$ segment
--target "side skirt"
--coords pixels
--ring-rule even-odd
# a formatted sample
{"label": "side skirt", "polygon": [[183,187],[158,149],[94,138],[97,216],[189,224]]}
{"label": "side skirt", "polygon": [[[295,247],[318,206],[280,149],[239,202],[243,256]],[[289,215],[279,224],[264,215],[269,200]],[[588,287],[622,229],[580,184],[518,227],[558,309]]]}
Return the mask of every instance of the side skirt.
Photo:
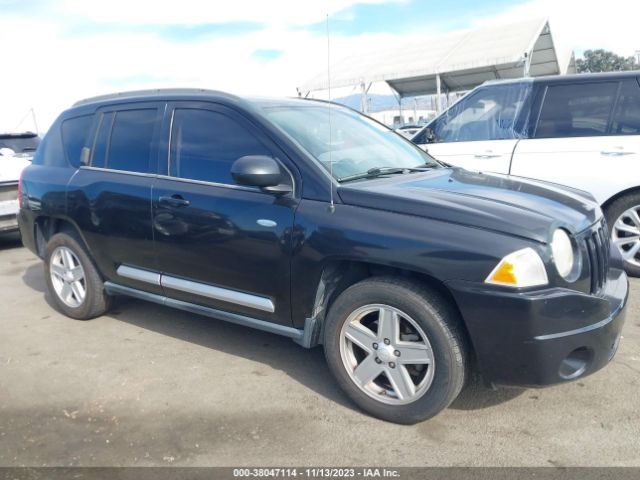
{"label": "side skirt", "polygon": [[304,347],[309,348],[316,344],[315,339],[316,323],[315,319],[305,319],[305,328],[302,330],[273,323],[246,316],[215,309],[174,299],[164,296],[143,291],[109,282],[105,282],[104,285],[106,292],[111,295],[124,295],[144,300],[201,315],[229,322],[288,337]]}

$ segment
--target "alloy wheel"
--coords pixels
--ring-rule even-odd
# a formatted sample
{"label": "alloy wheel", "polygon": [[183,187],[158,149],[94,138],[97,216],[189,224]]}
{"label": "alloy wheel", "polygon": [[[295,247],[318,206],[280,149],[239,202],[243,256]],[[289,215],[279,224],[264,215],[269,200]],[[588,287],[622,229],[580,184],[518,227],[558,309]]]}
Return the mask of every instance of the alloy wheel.
{"label": "alloy wheel", "polygon": [[84,270],[78,258],[71,249],[63,246],[59,246],[51,253],[49,268],[52,284],[56,294],[61,301],[66,305],[72,308],[77,308],[83,303],[86,297],[86,283]]}
{"label": "alloy wheel", "polygon": [[636,205],[628,209],[621,214],[615,222],[612,229],[612,241],[616,246],[620,252],[625,262],[636,267],[640,267],[640,205]]}
{"label": "alloy wheel", "polygon": [[343,364],[353,382],[365,393],[376,400],[388,404],[396,405],[414,402],[425,394],[431,385],[434,376],[435,362],[433,351],[428,339],[422,328],[407,314],[391,306],[379,304],[362,306],[350,314],[343,325],[340,336],[340,353]]}

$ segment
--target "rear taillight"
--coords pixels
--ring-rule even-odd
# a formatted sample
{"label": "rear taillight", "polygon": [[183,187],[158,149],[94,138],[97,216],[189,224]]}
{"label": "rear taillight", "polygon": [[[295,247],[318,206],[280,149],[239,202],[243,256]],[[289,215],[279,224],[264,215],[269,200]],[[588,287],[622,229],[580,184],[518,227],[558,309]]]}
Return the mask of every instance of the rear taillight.
{"label": "rear taillight", "polygon": [[24,170],[23,170],[20,175],[18,183],[18,191],[17,191],[19,207],[22,208],[23,203],[22,192],[22,180],[24,172]]}

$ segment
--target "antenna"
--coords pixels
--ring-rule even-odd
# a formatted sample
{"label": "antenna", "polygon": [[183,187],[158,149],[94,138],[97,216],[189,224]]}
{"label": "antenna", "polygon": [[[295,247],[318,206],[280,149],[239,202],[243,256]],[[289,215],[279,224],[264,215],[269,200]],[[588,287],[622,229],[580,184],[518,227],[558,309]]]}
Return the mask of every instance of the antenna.
{"label": "antenna", "polygon": [[329,139],[329,161],[330,183],[330,205],[329,210],[331,214],[335,211],[335,207],[333,195],[333,172],[332,149],[332,130],[331,113],[332,107],[331,100],[331,87],[330,64],[330,43],[329,20],[329,16],[327,13],[326,18],[327,50],[327,79],[329,103],[328,104],[328,119],[329,131],[328,135]]}
{"label": "antenna", "polygon": [[23,123],[29,115],[31,115],[35,128],[36,132],[34,133],[39,134],[38,127],[36,119],[35,111],[33,107],[32,106],[13,129],[14,130],[11,131],[16,132],[18,129]]}

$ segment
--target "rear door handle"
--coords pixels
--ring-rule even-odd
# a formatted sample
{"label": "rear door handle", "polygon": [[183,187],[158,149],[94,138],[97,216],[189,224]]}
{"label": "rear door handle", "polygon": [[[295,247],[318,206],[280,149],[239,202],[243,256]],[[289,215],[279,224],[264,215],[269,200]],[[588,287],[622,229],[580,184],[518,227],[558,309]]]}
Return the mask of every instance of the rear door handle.
{"label": "rear door handle", "polygon": [[169,196],[159,196],[159,204],[176,208],[185,207],[190,206],[190,201],[186,200],[181,195],[176,194]]}
{"label": "rear door handle", "polygon": [[500,154],[484,153],[480,154],[480,153],[474,155],[474,158],[481,159],[487,159],[499,157],[501,156]]}

